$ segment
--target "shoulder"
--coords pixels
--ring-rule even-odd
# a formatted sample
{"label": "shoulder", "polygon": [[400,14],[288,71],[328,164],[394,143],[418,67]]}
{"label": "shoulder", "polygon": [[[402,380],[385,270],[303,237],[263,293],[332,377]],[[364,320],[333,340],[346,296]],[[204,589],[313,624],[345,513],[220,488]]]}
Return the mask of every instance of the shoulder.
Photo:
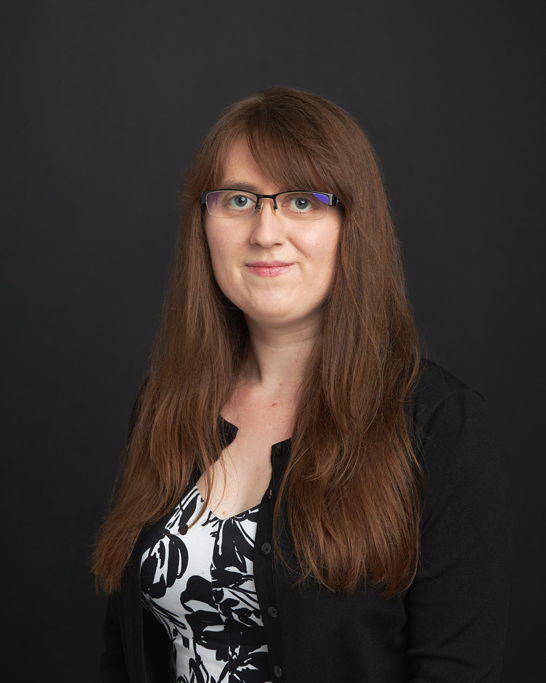
{"label": "shoulder", "polygon": [[457,490],[459,496],[468,502],[497,496],[507,488],[503,461],[484,398],[478,393],[437,365],[429,361],[423,361],[421,375],[413,394],[412,408],[416,454],[421,464],[427,485],[427,498],[430,503],[444,499]]}
{"label": "shoulder", "polygon": [[420,377],[412,396],[413,430],[417,455],[431,486],[434,481],[444,484],[447,479],[452,483],[457,479],[462,480],[470,473],[474,481],[482,481],[493,474],[497,480],[502,468],[502,460],[484,397],[445,370],[432,362],[423,360]]}
{"label": "shoulder", "polygon": [[441,408],[445,409],[458,403],[465,402],[476,405],[478,410],[484,406],[484,400],[483,396],[469,387],[446,370],[429,360],[422,358],[419,377],[412,395],[412,409],[414,421],[418,428],[424,428],[431,417]]}
{"label": "shoulder", "polygon": [[456,446],[460,446],[461,454],[466,453],[478,445],[483,446],[486,442],[490,447],[495,441],[484,397],[447,371],[431,361],[423,360],[419,378],[412,395],[411,405],[414,434],[419,450],[431,445],[449,448],[454,455],[457,451]]}

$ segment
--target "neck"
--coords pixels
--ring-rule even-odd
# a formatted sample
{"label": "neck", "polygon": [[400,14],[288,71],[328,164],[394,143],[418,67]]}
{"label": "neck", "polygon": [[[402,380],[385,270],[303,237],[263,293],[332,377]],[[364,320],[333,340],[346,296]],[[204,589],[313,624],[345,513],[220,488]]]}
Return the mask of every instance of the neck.
{"label": "neck", "polygon": [[263,389],[272,392],[293,393],[297,392],[303,378],[307,361],[316,341],[319,331],[319,323],[315,320],[303,322],[296,328],[270,328],[255,324],[253,321],[247,320],[250,334],[250,350],[243,374],[243,382],[259,386]]}

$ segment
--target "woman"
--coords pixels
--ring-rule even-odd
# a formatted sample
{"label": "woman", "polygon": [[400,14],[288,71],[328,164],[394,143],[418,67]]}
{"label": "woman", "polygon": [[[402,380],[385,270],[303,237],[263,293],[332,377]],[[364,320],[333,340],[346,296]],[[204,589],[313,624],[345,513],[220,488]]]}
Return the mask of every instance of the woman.
{"label": "woman", "polygon": [[406,296],[399,255],[378,166],[367,138],[347,113],[319,96],[278,86],[229,107],[206,137],[186,184],[177,265],[148,374],[134,413],[126,466],[113,511],[101,529],[94,562],[99,582],[111,594],[105,628],[107,648],[102,660],[103,681],[283,681],[475,683],[499,681],[507,605],[509,525],[497,455],[486,424],[481,398],[439,367],[420,359],[417,338]]}

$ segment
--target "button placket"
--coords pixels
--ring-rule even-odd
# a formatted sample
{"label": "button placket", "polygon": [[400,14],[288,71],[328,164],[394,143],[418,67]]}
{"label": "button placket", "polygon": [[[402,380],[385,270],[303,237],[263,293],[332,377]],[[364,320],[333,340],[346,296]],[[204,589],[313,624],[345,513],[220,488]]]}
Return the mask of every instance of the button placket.
{"label": "button placket", "polygon": [[260,539],[255,548],[256,552],[255,568],[259,567],[260,575],[264,582],[261,595],[264,623],[268,633],[268,646],[272,680],[278,680],[285,675],[281,664],[283,660],[283,652],[281,632],[281,616],[275,605],[277,599],[273,577],[273,547],[271,539],[271,531],[273,519],[273,506],[277,493],[279,484],[282,478],[283,460],[287,458],[289,441],[273,445],[272,450],[272,478],[263,498],[261,526],[259,523]]}

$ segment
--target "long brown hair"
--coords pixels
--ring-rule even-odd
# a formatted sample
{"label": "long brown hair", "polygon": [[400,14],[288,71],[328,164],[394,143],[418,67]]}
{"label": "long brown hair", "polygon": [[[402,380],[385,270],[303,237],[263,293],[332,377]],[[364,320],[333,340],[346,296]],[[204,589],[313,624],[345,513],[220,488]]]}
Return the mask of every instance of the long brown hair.
{"label": "long brown hair", "polygon": [[420,511],[419,475],[406,408],[418,370],[418,339],[407,300],[398,247],[375,154],[363,131],[345,111],[318,95],[283,87],[273,87],[231,105],[211,130],[197,154],[182,195],[183,209],[175,270],[128,447],[125,469],[113,510],[100,529],[94,558],[97,580],[108,593],[117,589],[140,530],[163,517],[179,500],[195,472],[207,472],[221,450],[217,418],[233,390],[250,341],[242,313],[227,301],[215,282],[203,228],[200,192],[218,187],[226,153],[234,140],[243,135],[257,164],[279,186],[333,192],[341,199],[344,215],[338,246],[337,265],[331,291],[324,305],[322,332],[307,366],[296,417],[288,466],[276,502],[274,528],[283,520],[287,524],[299,562],[301,580],[313,579],[326,589],[353,592],[363,581],[382,587],[386,598],[401,592],[409,586],[417,567]]}

